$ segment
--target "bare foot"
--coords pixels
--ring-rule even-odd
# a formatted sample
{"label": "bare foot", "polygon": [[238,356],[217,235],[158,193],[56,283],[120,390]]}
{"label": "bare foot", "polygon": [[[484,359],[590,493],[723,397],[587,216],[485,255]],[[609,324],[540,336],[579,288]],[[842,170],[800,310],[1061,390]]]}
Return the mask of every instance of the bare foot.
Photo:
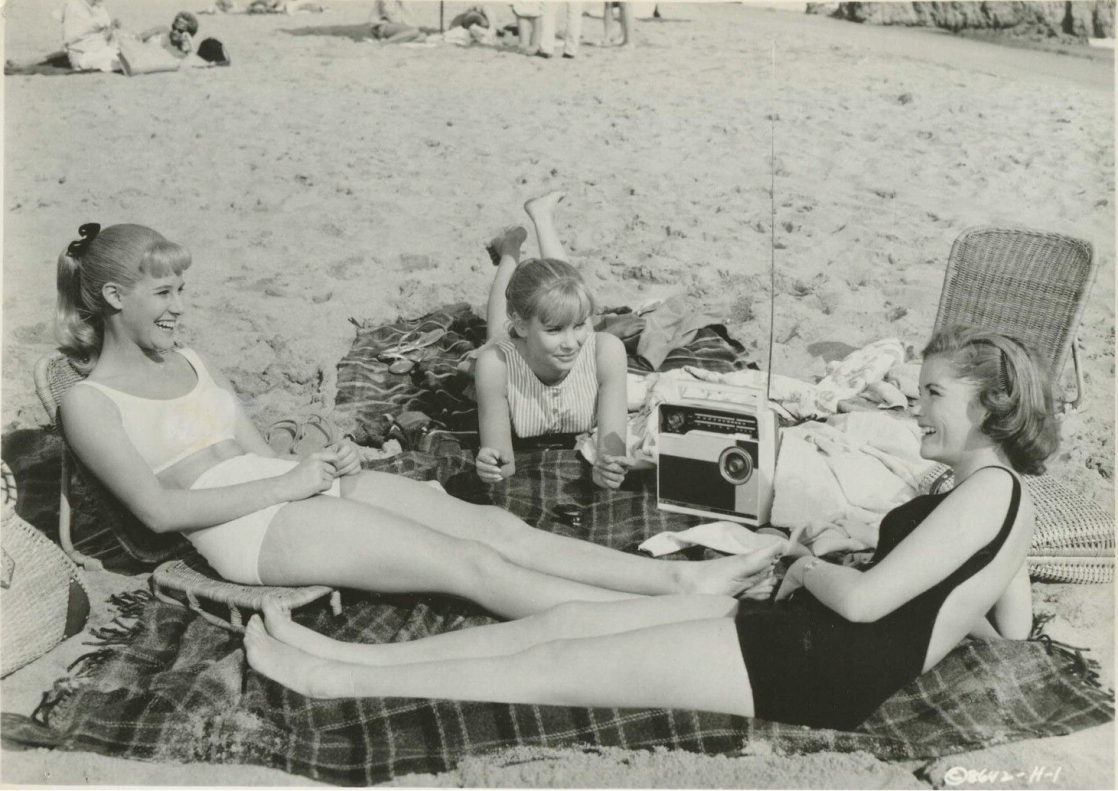
{"label": "bare foot", "polygon": [[752,590],[772,577],[774,566],[786,547],[782,541],[769,548],[740,555],[734,555],[714,560],[685,564],[684,592],[726,595],[737,597],[751,593],[751,598],[755,597],[757,592]]}
{"label": "bare foot", "polygon": [[304,696],[318,698],[332,698],[353,696],[342,689],[345,683],[340,673],[336,672],[337,664],[309,654],[275,639],[268,634],[262,621],[258,615],[253,615],[246,627],[244,642],[247,661],[252,668],[263,675]]}
{"label": "bare foot", "polygon": [[557,205],[565,199],[566,193],[560,190],[556,190],[535,198],[530,199],[524,204],[524,208],[529,217],[536,223],[538,217],[549,215],[554,210]]}
{"label": "bare foot", "polygon": [[495,237],[486,245],[486,249],[494,265],[499,265],[503,256],[507,255],[512,257],[518,263],[520,259],[521,246],[527,240],[527,231],[521,226],[513,226],[508,228],[499,235]]}
{"label": "bare foot", "polygon": [[314,631],[294,622],[289,613],[270,601],[263,606],[264,624],[268,635],[307,654],[325,659],[360,664],[373,665],[380,664],[372,661],[376,652],[374,646],[336,640]]}

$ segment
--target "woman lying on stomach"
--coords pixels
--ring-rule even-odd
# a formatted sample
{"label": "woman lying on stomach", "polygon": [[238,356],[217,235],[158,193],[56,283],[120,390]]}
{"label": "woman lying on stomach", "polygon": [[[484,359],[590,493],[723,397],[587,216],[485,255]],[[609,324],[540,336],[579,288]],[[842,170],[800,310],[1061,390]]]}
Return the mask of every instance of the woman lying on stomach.
{"label": "woman lying on stomach", "polygon": [[951,465],[958,485],[949,493],[918,497],[884,516],[872,566],[864,571],[803,557],[791,566],[773,607],[748,607],[725,595],[691,595],[565,604],[521,620],[444,634],[411,642],[376,645],[340,643],[297,625],[276,608],[250,621],[245,638],[248,662],[258,671],[303,694],[316,697],[403,696],[600,707],[662,707],[704,710],[842,730],[856,727],[884,701],[945,657],[966,635],[1025,639],[1031,627],[1031,602],[1026,560],[1034,525],[1033,506],[1017,474],[1040,472],[1058,440],[1046,375],[1018,341],[983,329],[953,328],[934,335],[924,352],[918,405],[923,457]]}
{"label": "woman lying on stomach", "polygon": [[59,409],[66,438],[81,461],[138,518],[154,532],[180,531],[225,579],[244,584],[293,585],[320,584],[382,592],[435,592],[471,599],[505,619],[526,616],[568,601],[612,601],[661,594],[701,592],[762,597],[772,588],[772,552],[696,563],[656,561],[532,528],[502,509],[465,503],[408,478],[361,470],[356,446],[346,440],[303,460],[276,457],[239,404],[229,380],[197,352],[175,346],[176,325],[184,311],[184,273],[192,262],[188,250],[141,225],[116,225],[103,229],[91,222],[58,258],[58,328],[62,350],[89,376],[67,392]]}

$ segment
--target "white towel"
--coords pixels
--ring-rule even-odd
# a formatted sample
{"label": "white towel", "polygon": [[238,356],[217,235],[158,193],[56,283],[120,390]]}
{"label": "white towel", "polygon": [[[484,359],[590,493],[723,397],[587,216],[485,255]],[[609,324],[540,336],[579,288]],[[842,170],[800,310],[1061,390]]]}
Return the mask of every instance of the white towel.
{"label": "white towel", "polygon": [[757,533],[740,524],[727,521],[718,521],[699,525],[684,531],[674,532],[663,532],[653,536],[640,544],[639,548],[657,557],[697,545],[707,547],[729,554],[743,554],[771,547],[777,543],[787,543],[788,539],[771,533]]}

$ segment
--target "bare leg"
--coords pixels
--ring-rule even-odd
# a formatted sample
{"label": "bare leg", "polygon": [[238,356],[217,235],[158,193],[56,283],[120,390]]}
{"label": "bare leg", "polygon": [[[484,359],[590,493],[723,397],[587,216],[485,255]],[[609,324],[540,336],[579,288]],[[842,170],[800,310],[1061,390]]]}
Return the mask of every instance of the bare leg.
{"label": "bare leg", "polygon": [[531,17],[531,29],[530,50],[533,54],[539,52],[541,47],[543,30],[542,25],[542,16]]}
{"label": "bare leg", "polygon": [[726,617],[659,625],[603,636],[557,640],[510,655],[372,667],[317,658],[270,637],[258,615],[253,617],[246,632],[245,645],[249,664],[259,672],[305,696],[326,698],[347,697],[412,697],[598,707],[654,707],[694,709],[752,717],[754,711],[753,698],[733,619]]}
{"label": "bare leg", "polygon": [[781,546],[775,545],[772,551],[733,556],[705,562],[682,562],[662,561],[622,552],[587,541],[558,535],[533,528],[505,510],[491,506],[476,506],[433,491],[426,485],[403,477],[370,471],[343,479],[343,495],[363,502],[452,537],[479,542],[489,547],[511,563],[546,574],[573,580],[597,587],[648,595],[698,593],[735,596],[769,575]]}
{"label": "bare leg", "polygon": [[426,38],[426,34],[422,31],[416,28],[411,28],[392,35],[384,43],[398,43],[423,42]]}
{"label": "bare leg", "polygon": [[613,6],[611,2],[605,2],[603,16],[603,46],[609,46],[611,43],[613,14]]}
{"label": "bare leg", "polygon": [[623,47],[632,45],[633,41],[633,8],[631,2],[621,2],[621,24],[623,37],[621,44]]}
{"label": "bare leg", "polygon": [[268,585],[297,585],[323,584],[389,593],[428,592],[452,595],[471,600],[503,618],[520,618],[572,600],[607,601],[630,598],[634,595],[592,586],[517,566],[478,542],[459,539],[428,529],[416,521],[384,509],[354,501],[318,496],[287,504],[277,512],[265,534],[258,561],[259,576]]}
{"label": "bare leg", "polygon": [[540,29],[540,37],[538,55],[545,57],[552,57],[555,41],[557,6],[551,2],[543,5],[541,16],[537,17],[537,24]]}
{"label": "bare leg", "polygon": [[528,236],[524,228],[517,226],[505,231],[502,235],[491,240],[486,249],[497,265],[497,271],[490,289],[487,304],[487,340],[508,336],[508,323],[507,302],[505,294],[508,284],[519,262],[521,247]]}
{"label": "bare leg", "polygon": [[581,35],[583,7],[581,2],[568,2],[566,12],[566,30],[563,56],[567,58],[573,58],[577,56]]}
{"label": "bare leg", "polygon": [[264,605],[264,622],[270,636],[315,656],[355,664],[375,666],[509,655],[553,640],[600,636],[664,624],[734,616],[739,606],[735,599],[717,596],[663,596],[606,603],[572,603],[560,605],[539,614],[504,623],[459,630],[408,642],[369,644],[338,641],[294,623],[288,614],[272,603]]}
{"label": "bare leg", "polygon": [[565,191],[552,191],[542,196],[531,199],[525,203],[524,208],[534,225],[541,257],[568,261],[567,256],[554,225],[553,213],[557,205],[565,199]]}

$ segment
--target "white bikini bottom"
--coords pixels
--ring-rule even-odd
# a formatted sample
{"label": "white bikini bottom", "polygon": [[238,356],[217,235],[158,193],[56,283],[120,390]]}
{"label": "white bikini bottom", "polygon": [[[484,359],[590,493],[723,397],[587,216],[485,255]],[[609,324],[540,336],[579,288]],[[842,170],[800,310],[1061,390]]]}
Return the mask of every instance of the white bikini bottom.
{"label": "white bikini bottom", "polygon": [[[226,580],[242,584],[262,585],[258,569],[259,556],[266,532],[274,516],[286,503],[280,503],[220,525],[184,533],[186,537],[214,569]],[[196,480],[190,489],[204,489],[224,487],[283,475],[298,465],[296,460],[263,457],[253,454],[245,454],[224,461],[207,470]],[[321,494],[341,498],[340,481],[336,478],[332,486]]]}

